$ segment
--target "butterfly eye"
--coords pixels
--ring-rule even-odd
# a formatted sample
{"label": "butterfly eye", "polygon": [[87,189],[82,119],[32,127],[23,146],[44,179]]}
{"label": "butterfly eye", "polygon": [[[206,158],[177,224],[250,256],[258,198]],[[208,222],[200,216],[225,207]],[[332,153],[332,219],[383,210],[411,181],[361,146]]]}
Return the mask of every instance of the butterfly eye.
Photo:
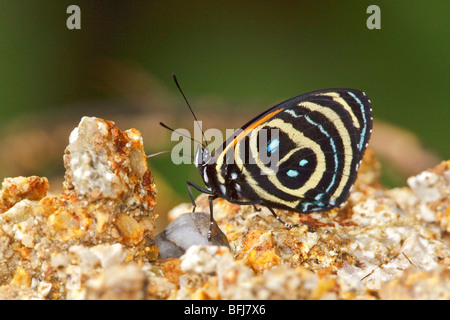
{"label": "butterfly eye", "polygon": [[212,159],[211,154],[206,148],[204,149],[203,150],[203,163],[202,165],[204,166],[210,163],[211,159]]}
{"label": "butterfly eye", "polygon": [[203,166],[205,166],[211,162],[212,158],[211,154],[207,148],[203,148],[203,149],[199,146],[196,152],[195,159],[195,163],[196,167]]}

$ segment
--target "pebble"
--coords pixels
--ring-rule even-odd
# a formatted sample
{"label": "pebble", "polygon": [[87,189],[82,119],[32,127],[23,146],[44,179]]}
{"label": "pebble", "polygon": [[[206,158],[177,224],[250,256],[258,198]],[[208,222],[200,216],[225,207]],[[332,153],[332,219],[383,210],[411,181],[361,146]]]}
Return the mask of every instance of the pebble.
{"label": "pebble", "polygon": [[159,250],[159,259],[166,259],[171,257],[178,258],[184,254],[188,248],[194,245],[204,245],[225,246],[230,248],[228,241],[225,235],[220,229],[215,221],[214,222],[211,234],[211,240],[208,242],[208,234],[210,223],[210,217],[209,213],[203,212],[189,212],[180,216],[173,221],[160,233],[156,235],[155,240]]}

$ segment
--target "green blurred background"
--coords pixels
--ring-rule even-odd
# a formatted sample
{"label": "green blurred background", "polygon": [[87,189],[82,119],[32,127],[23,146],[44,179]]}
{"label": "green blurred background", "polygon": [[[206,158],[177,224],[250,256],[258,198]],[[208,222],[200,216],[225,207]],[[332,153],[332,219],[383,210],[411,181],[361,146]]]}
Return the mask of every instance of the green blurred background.
{"label": "green blurred background", "polygon": [[[148,154],[169,148],[177,142],[170,142],[170,133],[157,125],[161,120],[174,127],[192,125],[191,117],[171,78],[172,73],[176,73],[199,118],[204,120],[204,127],[237,128],[259,112],[278,102],[311,90],[334,87],[350,87],[365,91],[372,100],[375,119],[413,133],[425,151],[432,153],[435,160],[450,158],[449,138],[450,40],[450,0],[348,1],[106,1],[2,0],[0,6],[0,124],[1,142],[0,177],[37,174],[54,177],[57,185],[64,172],[62,157],[69,134],[83,115],[94,115],[116,121],[121,129],[135,127],[143,132]],[[180,201],[189,201],[185,185],[187,178],[201,183],[193,166],[174,166],[167,155],[150,159],[150,166],[160,183],[163,202],[168,207]],[[381,8],[381,30],[370,30],[366,27],[367,7],[374,4]],[[68,30],[66,8],[73,3],[81,8],[81,30]],[[405,184],[404,177],[396,177],[400,171],[386,163],[387,183],[393,185]],[[390,145],[389,138],[378,145]]]}

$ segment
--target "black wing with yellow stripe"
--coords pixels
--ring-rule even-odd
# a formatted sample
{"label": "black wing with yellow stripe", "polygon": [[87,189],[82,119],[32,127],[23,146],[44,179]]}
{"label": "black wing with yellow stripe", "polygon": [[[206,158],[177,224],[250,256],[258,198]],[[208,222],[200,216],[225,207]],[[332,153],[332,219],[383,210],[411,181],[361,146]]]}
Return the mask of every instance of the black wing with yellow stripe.
{"label": "black wing with yellow stripe", "polygon": [[312,92],[295,97],[279,104],[262,113],[247,123],[223,144],[223,147],[216,152],[215,162],[206,164],[199,168],[208,189],[213,195],[238,203],[244,202],[257,203],[273,208],[288,209],[299,212],[325,211],[340,205],[348,199],[349,191],[355,180],[360,163],[369,140],[372,129],[372,112],[369,100],[363,92],[351,89],[330,89]]}

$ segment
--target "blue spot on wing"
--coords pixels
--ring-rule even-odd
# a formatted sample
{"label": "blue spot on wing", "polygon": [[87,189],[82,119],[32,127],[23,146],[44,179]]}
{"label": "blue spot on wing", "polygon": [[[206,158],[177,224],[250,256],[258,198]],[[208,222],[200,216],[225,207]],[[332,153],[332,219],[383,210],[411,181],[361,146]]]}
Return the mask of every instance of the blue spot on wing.
{"label": "blue spot on wing", "polygon": [[308,164],[308,160],[304,159],[302,159],[301,161],[300,159],[299,165],[302,166],[306,166],[304,165]]}
{"label": "blue spot on wing", "polygon": [[289,170],[288,170],[286,174],[288,174],[286,175],[293,178],[298,176],[299,174],[299,172],[295,170],[291,169]]}
{"label": "blue spot on wing", "polygon": [[280,141],[277,139],[273,139],[275,140],[270,141],[269,145],[268,143],[267,151],[270,153],[274,153],[277,149],[279,146]]}

